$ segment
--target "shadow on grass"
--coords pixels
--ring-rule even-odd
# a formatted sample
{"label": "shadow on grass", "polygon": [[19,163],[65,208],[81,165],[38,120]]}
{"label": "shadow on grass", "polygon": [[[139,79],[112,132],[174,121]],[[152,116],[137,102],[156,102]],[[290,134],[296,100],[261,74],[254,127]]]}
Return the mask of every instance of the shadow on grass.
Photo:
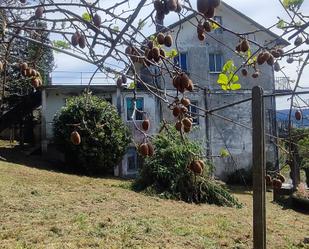
{"label": "shadow on grass", "polygon": [[[27,145],[23,146],[15,145],[11,146],[7,143],[3,144],[3,140],[0,146],[0,162],[7,162],[17,164],[23,166],[28,167],[60,173],[70,174],[71,175],[84,176],[96,178],[120,179],[110,174],[109,175],[105,174],[86,174],[83,172],[78,171],[73,169],[67,165],[61,160],[56,158],[52,159],[44,158],[40,152],[34,153],[28,156],[27,153],[31,147]],[[125,178],[121,180],[126,180]]]}

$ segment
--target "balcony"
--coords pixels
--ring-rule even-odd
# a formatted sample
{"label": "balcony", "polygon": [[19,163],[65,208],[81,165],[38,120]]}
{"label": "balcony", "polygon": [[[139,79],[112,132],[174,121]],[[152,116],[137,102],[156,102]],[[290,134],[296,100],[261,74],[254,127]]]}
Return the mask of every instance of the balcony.
{"label": "balcony", "polygon": [[275,80],[275,88],[276,92],[287,92],[292,91],[291,84],[293,84],[293,80],[292,82],[289,78],[285,77],[276,77]]}

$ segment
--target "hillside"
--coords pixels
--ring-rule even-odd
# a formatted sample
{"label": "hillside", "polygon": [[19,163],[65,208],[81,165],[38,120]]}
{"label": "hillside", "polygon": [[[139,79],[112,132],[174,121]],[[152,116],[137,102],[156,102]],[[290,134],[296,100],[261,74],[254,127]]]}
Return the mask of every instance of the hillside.
{"label": "hillside", "polygon": [[[252,193],[243,189],[233,189],[236,195],[244,205],[243,209],[221,208],[211,205],[193,205],[181,202],[160,199],[133,192],[128,187],[130,182],[124,180],[95,178],[84,177],[55,172],[46,169],[46,165],[38,159],[27,158],[20,154],[13,156],[7,146],[0,148],[0,218],[0,248],[208,248],[251,248],[252,202]],[[307,248],[299,245],[309,230],[309,220],[307,215],[290,210],[285,210],[280,206],[272,203],[272,194],[267,192],[268,248]],[[10,161],[18,159],[19,163],[5,161],[8,157]],[[23,159],[30,167],[22,164]]]}

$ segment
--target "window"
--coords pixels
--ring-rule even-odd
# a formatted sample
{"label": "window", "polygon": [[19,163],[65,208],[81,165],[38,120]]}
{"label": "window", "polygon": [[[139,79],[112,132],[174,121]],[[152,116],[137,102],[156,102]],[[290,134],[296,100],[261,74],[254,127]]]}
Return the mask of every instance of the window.
{"label": "window", "polygon": [[[214,16],[214,20],[218,23],[222,25],[222,17],[220,16]],[[223,33],[223,29],[222,28],[218,28],[214,30],[215,34],[222,34]]]}
{"label": "window", "polygon": [[199,117],[198,115],[199,111],[197,107],[195,106],[198,106],[198,101],[193,101],[192,99],[191,104],[193,104],[189,106],[189,112],[190,112],[193,119],[193,124],[198,125],[199,123]]}
{"label": "window", "polygon": [[[143,115],[142,111],[144,110],[144,99],[142,98],[136,98],[136,106],[139,111],[136,111],[135,114],[135,120],[143,120]],[[127,120],[133,120],[131,119],[134,109],[134,99],[132,98],[128,98],[126,99],[127,115]]]}
{"label": "window", "polygon": [[216,54],[213,53],[209,54],[209,69],[211,73],[217,73],[221,72],[223,65],[223,58],[222,54]]}
{"label": "window", "polygon": [[187,53],[179,53],[179,55],[174,58],[175,65],[176,63],[183,71],[187,71],[188,70],[187,63]]}

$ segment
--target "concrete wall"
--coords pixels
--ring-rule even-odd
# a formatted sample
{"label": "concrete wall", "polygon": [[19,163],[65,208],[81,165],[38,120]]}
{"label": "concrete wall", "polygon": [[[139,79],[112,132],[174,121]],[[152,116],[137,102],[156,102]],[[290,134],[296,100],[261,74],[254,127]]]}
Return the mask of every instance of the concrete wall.
{"label": "concrete wall", "polygon": [[[218,74],[209,72],[209,53],[221,53],[223,56],[223,64],[228,60],[233,59],[236,66],[240,66],[243,61],[233,52],[239,41],[237,37],[227,32],[220,33],[212,32],[211,34],[215,39],[207,35],[205,40],[201,42],[197,37],[196,29],[192,24],[197,25],[196,17],[174,28],[169,32],[175,39],[177,34],[177,47],[179,52],[187,54],[187,63],[189,75],[193,82],[201,87],[209,89],[211,93],[206,96],[204,92],[200,91],[192,93],[184,93],[192,100],[197,100],[200,108],[211,109],[251,97],[251,91],[252,87],[257,85],[262,86],[265,92],[269,94],[273,93],[275,88],[274,79],[274,73],[272,67],[268,65],[257,66],[261,73],[259,79],[254,79],[250,76],[244,77],[239,73],[240,82],[242,86],[242,90],[229,92],[222,91],[217,83]],[[207,140],[210,144],[209,149],[210,156],[219,155],[221,149],[227,149],[231,152],[231,157],[225,159],[214,157],[215,168],[215,175],[223,179],[229,174],[239,168],[247,168],[252,166],[252,154],[251,107],[250,101],[243,104],[228,108],[215,113],[248,127],[245,128],[234,123],[212,115],[208,115],[208,118],[199,117],[200,121],[197,129],[190,135],[193,139],[197,139],[202,142],[207,150]],[[216,15],[221,16],[223,25],[228,28],[240,33],[252,31],[257,29],[257,27],[222,4],[221,7],[217,10]],[[275,118],[275,104],[274,99],[269,98],[265,99],[266,125],[265,123],[267,133],[276,135]],[[275,164],[277,159],[277,151],[272,139],[267,136],[267,160]],[[275,38],[264,32],[258,32],[248,37],[256,41],[260,44],[265,44]],[[173,93],[172,81],[168,75],[165,75],[165,80],[168,84],[169,92]],[[166,108],[163,111],[163,117],[172,121],[171,111]],[[251,48],[252,52],[256,51],[256,47],[252,44]],[[249,75],[253,74],[254,70],[250,68]],[[225,43],[224,47],[220,42]],[[177,48],[175,46],[170,49]]]}

